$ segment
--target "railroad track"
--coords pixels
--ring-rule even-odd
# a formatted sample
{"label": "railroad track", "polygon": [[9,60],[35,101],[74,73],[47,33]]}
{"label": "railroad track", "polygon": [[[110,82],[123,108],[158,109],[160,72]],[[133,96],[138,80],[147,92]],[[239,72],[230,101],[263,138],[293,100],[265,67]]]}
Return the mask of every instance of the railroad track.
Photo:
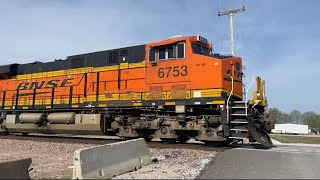
{"label": "railroad track", "polygon": [[[20,134],[9,134],[11,135],[1,136],[0,135],[0,139],[5,139],[24,140],[28,140],[40,142],[48,142],[67,143],[71,143],[94,144],[100,145],[104,144],[108,144],[117,142],[124,141],[123,139],[112,137],[109,138],[104,136],[82,136],[76,135],[78,136],[54,135],[31,134],[25,136]],[[207,146],[206,146],[200,142],[198,142],[194,141],[183,144],[176,143],[174,144],[163,143],[160,141],[158,141],[154,140],[156,141],[147,142],[148,146],[151,148],[156,148],[163,149],[167,148],[174,149],[192,149],[210,151],[222,152],[224,151],[232,148],[232,146],[223,147]]]}

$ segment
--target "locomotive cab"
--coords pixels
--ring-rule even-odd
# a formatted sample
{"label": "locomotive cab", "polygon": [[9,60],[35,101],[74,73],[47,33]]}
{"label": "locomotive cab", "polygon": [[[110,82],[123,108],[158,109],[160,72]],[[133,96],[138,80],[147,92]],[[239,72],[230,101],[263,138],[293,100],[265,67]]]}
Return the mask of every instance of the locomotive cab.
{"label": "locomotive cab", "polygon": [[[226,96],[232,89],[232,82],[233,84],[233,91],[235,99],[242,100],[242,63],[240,57],[225,56],[221,56],[212,52],[212,43],[209,43],[206,38],[199,36],[195,36],[183,37],[179,36],[163,41],[151,43],[146,45],[146,53],[147,51],[146,59],[148,59],[146,73],[147,71],[146,81],[149,88],[161,84],[163,89],[171,91],[174,84],[180,84],[188,89],[197,89],[201,90],[214,89],[219,90]],[[189,98],[192,98],[192,93]]]}

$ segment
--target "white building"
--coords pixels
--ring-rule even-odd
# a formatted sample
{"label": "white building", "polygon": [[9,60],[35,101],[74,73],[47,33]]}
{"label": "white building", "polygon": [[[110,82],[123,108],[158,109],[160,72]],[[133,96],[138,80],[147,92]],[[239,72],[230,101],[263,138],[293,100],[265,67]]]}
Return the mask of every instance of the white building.
{"label": "white building", "polygon": [[275,128],[272,131],[272,133],[289,134],[309,134],[309,129],[308,125],[293,124],[289,124],[289,123],[287,124],[275,124]]}

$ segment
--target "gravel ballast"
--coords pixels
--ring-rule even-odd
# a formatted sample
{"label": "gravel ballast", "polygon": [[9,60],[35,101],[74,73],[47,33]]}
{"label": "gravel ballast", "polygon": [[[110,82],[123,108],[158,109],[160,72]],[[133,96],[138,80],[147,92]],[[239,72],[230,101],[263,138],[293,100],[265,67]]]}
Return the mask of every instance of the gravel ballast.
{"label": "gravel ballast", "polygon": [[0,139],[0,143],[1,150],[0,153],[0,161],[4,161],[13,160],[17,159],[31,157],[32,161],[31,167],[34,169],[30,173],[30,177],[33,179],[72,179],[72,171],[73,161],[73,152],[77,149],[96,146],[92,144],[59,143],[53,142],[40,142],[29,140]]}
{"label": "gravel ballast", "polygon": [[202,169],[214,158],[216,154],[215,152],[199,150],[189,149],[157,149],[153,148],[149,150],[150,154],[153,158],[159,160],[147,166],[141,168],[136,171],[127,173],[113,178],[114,179],[193,179],[198,176]]}
{"label": "gravel ballast", "polygon": [[[0,139],[0,145],[1,149],[0,154],[0,162],[30,157],[32,158],[32,162],[31,166],[33,169],[30,173],[31,179],[71,179],[72,175],[73,159],[73,154],[76,149],[91,147],[96,146],[96,144],[87,144],[60,142],[41,142],[30,140]],[[205,166],[217,153],[210,151],[187,149],[167,149],[149,148],[150,155],[154,158],[154,162],[151,164],[136,171],[127,173],[116,177],[113,179],[192,179],[196,177]]]}

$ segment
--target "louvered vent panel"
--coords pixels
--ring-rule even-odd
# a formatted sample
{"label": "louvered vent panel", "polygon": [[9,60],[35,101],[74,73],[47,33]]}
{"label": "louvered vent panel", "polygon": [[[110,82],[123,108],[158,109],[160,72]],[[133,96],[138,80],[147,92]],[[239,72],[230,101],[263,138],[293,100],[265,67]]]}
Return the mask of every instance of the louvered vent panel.
{"label": "louvered vent panel", "polygon": [[186,85],[184,84],[178,84],[176,85],[172,85],[171,88],[171,99],[186,99]]}
{"label": "louvered vent panel", "polygon": [[162,100],[163,98],[163,93],[162,93],[163,91],[162,86],[150,86],[149,89],[149,99],[152,100]]}

